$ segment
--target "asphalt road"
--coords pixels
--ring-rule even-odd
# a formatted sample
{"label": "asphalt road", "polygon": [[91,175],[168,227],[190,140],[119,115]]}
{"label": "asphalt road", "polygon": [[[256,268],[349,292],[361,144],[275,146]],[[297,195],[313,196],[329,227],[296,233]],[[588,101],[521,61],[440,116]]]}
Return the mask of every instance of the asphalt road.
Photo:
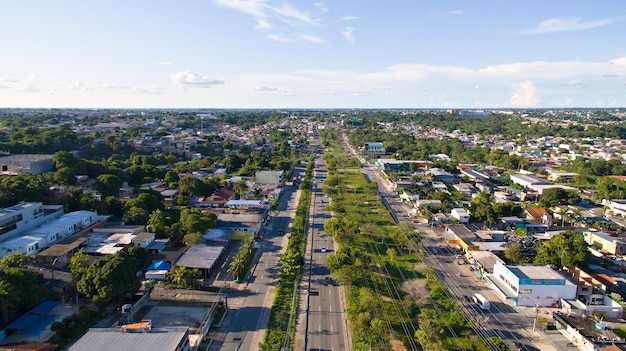
{"label": "asphalt road", "polygon": [[[263,240],[259,242],[262,250],[244,283],[239,285],[233,284],[228,295],[230,312],[228,329],[221,346],[220,350],[258,350],[258,345],[263,339],[269,319],[269,314],[274,295],[275,288],[280,272],[280,255],[284,250],[288,241],[289,225],[292,221],[297,207],[296,186],[290,186],[282,196],[277,210],[266,227],[266,232]],[[301,168],[294,175],[298,176],[304,172]]]}
{"label": "asphalt road", "polygon": [[341,293],[341,287],[331,277],[326,262],[327,256],[335,251],[335,247],[333,239],[322,231],[326,220],[331,218],[331,213],[325,210],[330,200],[322,194],[323,183],[326,178],[325,162],[319,157],[316,162],[312,195],[311,227],[309,235],[313,235],[310,256],[311,262],[310,266],[308,304],[306,350],[343,350],[347,349],[346,337],[344,332],[345,312],[342,306]]}

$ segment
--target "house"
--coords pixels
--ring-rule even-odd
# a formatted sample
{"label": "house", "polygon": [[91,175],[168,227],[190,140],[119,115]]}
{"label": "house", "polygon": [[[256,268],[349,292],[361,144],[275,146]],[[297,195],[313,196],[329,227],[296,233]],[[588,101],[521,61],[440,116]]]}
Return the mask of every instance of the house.
{"label": "house", "polygon": [[177,189],[167,189],[160,192],[160,195],[163,196],[164,201],[170,203],[175,203],[176,199],[180,194],[180,191]]}
{"label": "house", "polygon": [[452,174],[444,170],[436,168],[433,168],[426,172],[432,176],[434,180],[449,184],[453,184],[455,176]]}
{"label": "house", "polygon": [[383,153],[386,151],[382,142],[367,142],[363,144],[363,146],[364,150],[369,153]]}
{"label": "house", "polygon": [[551,214],[547,210],[543,208],[533,207],[525,207],[524,210],[526,214],[526,219],[530,220],[545,224],[549,227],[552,226],[553,219]]}
{"label": "house", "polygon": [[155,240],[155,234],[153,233],[145,232],[141,232],[132,237],[131,241],[131,245],[140,247],[145,248],[149,247]]}
{"label": "house", "polygon": [[466,224],[469,222],[470,216],[466,209],[462,208],[453,208],[451,211],[451,216],[462,224]]}

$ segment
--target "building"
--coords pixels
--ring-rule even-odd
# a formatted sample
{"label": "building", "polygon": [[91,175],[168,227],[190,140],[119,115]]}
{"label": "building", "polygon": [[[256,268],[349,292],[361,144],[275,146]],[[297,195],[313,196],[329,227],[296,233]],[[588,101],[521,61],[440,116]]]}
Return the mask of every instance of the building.
{"label": "building", "polygon": [[515,184],[517,184],[525,188],[530,188],[534,185],[548,184],[550,183],[546,181],[537,177],[525,174],[524,174],[519,173],[510,175],[510,176],[511,181]]}
{"label": "building", "polygon": [[451,211],[451,215],[454,219],[458,220],[460,224],[465,224],[469,222],[470,216],[466,209],[462,208],[453,208]]}
{"label": "building", "polygon": [[606,204],[608,201],[608,209],[616,215],[622,216],[626,216],[626,199],[614,199],[610,200],[604,200]]}
{"label": "building", "polygon": [[194,269],[198,269],[203,272],[204,278],[209,276],[217,261],[220,259],[224,252],[225,246],[223,245],[214,245],[196,244],[189,248],[175,263],[175,267],[184,267]]}
{"label": "building", "polygon": [[539,266],[525,265],[515,266],[507,265],[497,260],[494,265],[493,275],[489,277],[497,292],[507,299],[512,301],[515,306],[525,306],[548,307],[556,306],[562,300],[575,300],[577,296],[577,285],[571,282],[558,272],[547,266]]}
{"label": "building", "polygon": [[367,142],[363,144],[363,146],[364,150],[369,153],[383,153],[386,151],[382,142]]}
{"label": "building", "polygon": [[136,329],[123,326],[118,328],[92,328],[75,343],[67,349],[70,351],[98,351],[121,350],[148,351],[156,350],[165,351],[190,351],[189,334],[189,329],[186,327],[172,327],[153,329],[149,326],[144,328]]}
{"label": "building", "polygon": [[26,203],[26,202],[0,210],[0,241],[15,237],[54,219],[60,218],[63,214],[63,205],[55,205],[51,206],[40,203]]}
{"label": "building", "polygon": [[607,233],[603,232],[593,231],[588,231],[583,234],[586,242],[590,245],[595,249],[604,253],[612,255],[626,255],[626,243],[618,238],[613,237]]}
{"label": "building", "polygon": [[0,157],[0,173],[16,175],[39,174],[54,171],[54,164],[53,155],[39,154],[24,154],[22,155],[16,155]]}
{"label": "building", "polygon": [[277,187],[282,186],[283,180],[284,171],[255,171],[255,183],[259,185],[272,185]]}

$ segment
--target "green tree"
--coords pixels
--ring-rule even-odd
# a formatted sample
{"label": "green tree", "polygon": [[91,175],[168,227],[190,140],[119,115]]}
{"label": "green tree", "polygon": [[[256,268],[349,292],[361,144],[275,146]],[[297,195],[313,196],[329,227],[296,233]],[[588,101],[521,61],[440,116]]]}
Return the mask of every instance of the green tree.
{"label": "green tree", "polygon": [[116,196],[119,194],[119,190],[123,184],[123,180],[116,175],[108,174],[102,174],[97,177],[96,188],[103,196]]}
{"label": "green tree", "polygon": [[193,281],[202,277],[202,272],[198,269],[193,269],[180,266],[176,266],[174,270],[168,273],[168,280],[175,284],[184,288],[189,287]]}
{"label": "green tree", "polygon": [[514,263],[520,263],[522,258],[521,249],[521,248],[520,244],[516,243],[511,245],[510,245],[505,249],[504,254],[505,258],[509,260]]}
{"label": "green tree", "polygon": [[537,250],[537,254],[533,263],[543,265],[552,264],[560,268],[568,266],[573,266],[578,265],[584,262],[588,256],[588,246],[584,239],[583,234],[570,230],[568,230],[553,237],[545,243],[538,244]]}
{"label": "green tree", "polygon": [[[82,273],[72,274],[80,278],[76,283],[77,290],[92,300],[97,306],[104,306],[111,303],[121,303],[127,300],[129,295],[137,291],[139,287],[139,279],[136,272],[139,268],[139,262],[134,258],[122,251],[115,254],[107,256],[93,263]],[[81,263],[76,265],[80,267]]]}

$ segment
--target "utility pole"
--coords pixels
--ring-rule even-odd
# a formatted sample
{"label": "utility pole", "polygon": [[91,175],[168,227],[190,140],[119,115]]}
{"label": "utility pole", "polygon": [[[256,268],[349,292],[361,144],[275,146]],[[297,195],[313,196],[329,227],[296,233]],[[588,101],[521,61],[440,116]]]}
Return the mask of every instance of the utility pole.
{"label": "utility pole", "polygon": [[535,317],[533,323],[533,332],[535,332],[536,325],[538,317],[539,306],[538,301],[539,300],[535,299],[535,305],[534,309],[535,313]]}

